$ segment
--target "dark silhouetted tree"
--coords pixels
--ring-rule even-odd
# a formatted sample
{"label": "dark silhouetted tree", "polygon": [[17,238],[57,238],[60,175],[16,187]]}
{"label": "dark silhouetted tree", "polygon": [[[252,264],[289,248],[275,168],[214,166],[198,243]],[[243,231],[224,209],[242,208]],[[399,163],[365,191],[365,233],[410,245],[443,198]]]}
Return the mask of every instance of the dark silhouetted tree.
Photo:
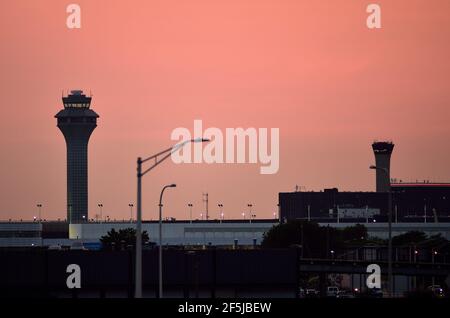
{"label": "dark silhouetted tree", "polygon": [[[121,229],[117,231],[113,228],[104,236],[102,236],[100,240],[104,248],[110,248],[123,246],[125,247],[130,245],[135,247],[136,241],[136,230],[132,228]],[[142,243],[144,244],[149,241],[149,237],[147,232],[143,230],[142,235]]]}
{"label": "dark silhouetted tree", "polygon": [[410,231],[393,237],[392,240],[392,244],[395,246],[401,246],[414,244],[418,244],[427,240],[427,236],[424,232],[418,231]]}
{"label": "dark silhouetted tree", "polygon": [[262,247],[269,248],[283,248],[296,246],[303,249],[302,253],[304,258],[329,258],[332,250],[336,253],[346,247],[353,247],[365,244],[368,237],[367,228],[363,225],[358,224],[341,230],[328,226],[321,226],[314,222],[310,222],[302,220],[292,220],[285,223],[273,226],[269,231],[264,234],[262,243]]}
{"label": "dark silhouetted tree", "polygon": [[362,241],[367,240],[368,236],[367,228],[363,225],[359,224],[357,224],[354,226],[347,227],[342,230],[342,237],[343,241],[347,242],[356,241]]}

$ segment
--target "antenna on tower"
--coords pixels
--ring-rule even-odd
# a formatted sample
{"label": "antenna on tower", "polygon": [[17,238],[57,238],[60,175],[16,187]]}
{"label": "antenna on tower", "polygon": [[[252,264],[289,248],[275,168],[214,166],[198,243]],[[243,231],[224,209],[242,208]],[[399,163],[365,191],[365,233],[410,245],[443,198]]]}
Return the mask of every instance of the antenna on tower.
{"label": "antenna on tower", "polygon": [[209,219],[208,208],[209,202],[208,193],[202,193],[202,200],[205,204],[205,215],[207,221]]}

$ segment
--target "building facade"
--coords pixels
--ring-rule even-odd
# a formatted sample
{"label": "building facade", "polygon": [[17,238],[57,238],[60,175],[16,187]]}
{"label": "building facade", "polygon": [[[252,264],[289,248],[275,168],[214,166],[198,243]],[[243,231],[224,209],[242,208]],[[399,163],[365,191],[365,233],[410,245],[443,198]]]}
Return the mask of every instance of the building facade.
{"label": "building facade", "polygon": [[[337,188],[316,192],[301,192],[279,193],[280,216],[283,220],[298,219],[311,219],[320,222],[387,222],[389,192],[340,192]],[[392,202],[393,222],[433,223],[450,222],[450,184],[412,183],[405,184],[404,183],[391,184],[392,194]]]}

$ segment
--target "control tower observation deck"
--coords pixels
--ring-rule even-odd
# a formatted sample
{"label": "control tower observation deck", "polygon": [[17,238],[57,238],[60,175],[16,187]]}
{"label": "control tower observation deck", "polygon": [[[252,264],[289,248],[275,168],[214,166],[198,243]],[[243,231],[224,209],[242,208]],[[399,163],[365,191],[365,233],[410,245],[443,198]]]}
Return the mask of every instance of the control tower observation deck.
{"label": "control tower observation deck", "polygon": [[377,141],[372,144],[372,148],[375,156],[376,164],[377,169],[376,174],[376,192],[390,192],[390,162],[392,153],[394,148],[394,144],[389,141]]}
{"label": "control tower observation deck", "polygon": [[55,115],[57,119],[57,126],[63,134],[66,142],[67,156],[67,221],[70,223],[82,223],[88,221],[88,144],[91,134],[97,125],[97,118],[100,116],[90,108],[91,101],[91,97],[87,97],[81,90],[74,90],[67,96],[62,98],[64,108]]}

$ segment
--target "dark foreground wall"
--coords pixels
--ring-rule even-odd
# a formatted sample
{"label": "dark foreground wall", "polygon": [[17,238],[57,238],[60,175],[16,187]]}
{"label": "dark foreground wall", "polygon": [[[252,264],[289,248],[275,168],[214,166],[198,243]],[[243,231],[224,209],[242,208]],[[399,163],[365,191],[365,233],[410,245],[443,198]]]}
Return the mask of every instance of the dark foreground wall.
{"label": "dark foreground wall", "polygon": [[[164,296],[171,297],[265,297],[295,297],[298,288],[297,251],[292,249],[280,250],[201,250],[197,251],[171,250],[164,251],[163,266]],[[133,295],[134,287],[134,251],[50,251],[29,249],[31,250],[0,250],[0,296],[80,297],[129,297]],[[153,297],[157,296],[158,282],[158,250],[143,251],[143,276],[144,296]],[[81,290],[71,290],[67,288],[66,280],[69,275],[66,271],[69,264],[78,264],[81,269]]]}

